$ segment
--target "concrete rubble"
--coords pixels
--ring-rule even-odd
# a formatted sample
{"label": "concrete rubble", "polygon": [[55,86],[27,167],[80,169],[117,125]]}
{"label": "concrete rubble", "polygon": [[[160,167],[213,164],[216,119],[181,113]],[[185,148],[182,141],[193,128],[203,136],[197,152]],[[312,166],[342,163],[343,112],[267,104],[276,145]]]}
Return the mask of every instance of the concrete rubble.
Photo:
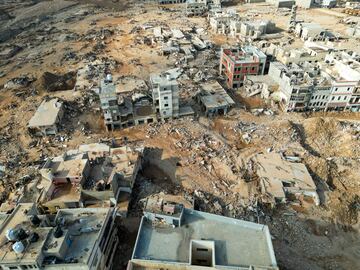
{"label": "concrete rubble", "polygon": [[360,128],[358,111],[360,107],[360,62],[357,35],[358,21],[355,3],[336,3],[332,1],[248,0],[241,3],[211,0],[162,0],[137,2],[125,0],[19,1],[5,0],[0,6],[0,232],[2,236],[0,269],[169,269],[226,268],[253,269],[359,269],[358,240],[360,177],[357,169],[360,165]]}

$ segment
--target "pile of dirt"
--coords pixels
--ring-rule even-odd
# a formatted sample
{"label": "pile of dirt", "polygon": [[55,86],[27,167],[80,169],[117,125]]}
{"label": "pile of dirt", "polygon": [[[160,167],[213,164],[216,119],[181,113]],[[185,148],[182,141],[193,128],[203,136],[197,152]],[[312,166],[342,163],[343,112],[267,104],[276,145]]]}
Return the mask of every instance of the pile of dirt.
{"label": "pile of dirt", "polygon": [[53,91],[70,90],[74,88],[76,81],[76,72],[72,71],[65,74],[61,75],[54,74],[49,72],[44,72],[44,73],[41,78],[40,82],[42,90],[43,89],[51,92]]}
{"label": "pile of dirt", "polygon": [[359,141],[354,136],[352,128],[347,128],[343,123],[336,119],[332,118],[323,118],[313,117],[315,118],[310,118],[304,121],[303,126],[302,124],[304,140],[308,147],[311,148],[322,156],[325,157],[352,157],[355,153],[360,145]]}

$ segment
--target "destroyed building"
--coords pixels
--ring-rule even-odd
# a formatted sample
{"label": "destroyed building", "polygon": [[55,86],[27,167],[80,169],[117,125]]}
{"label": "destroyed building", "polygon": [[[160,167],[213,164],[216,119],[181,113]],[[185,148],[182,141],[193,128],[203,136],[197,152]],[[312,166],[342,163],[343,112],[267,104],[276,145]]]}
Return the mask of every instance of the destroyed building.
{"label": "destroyed building", "polygon": [[200,267],[209,267],[219,269],[250,269],[255,268],[273,270],[278,269],[269,231],[268,226],[193,210],[185,208],[181,205],[163,201],[157,205],[157,209],[153,207],[146,207],[141,222],[131,260],[128,264],[128,270],[157,268],[176,269],[180,267],[187,269],[196,269]]}
{"label": "destroyed building", "polygon": [[220,65],[220,75],[225,76],[227,86],[234,89],[238,88],[242,86],[246,75],[263,75],[265,72],[266,61],[267,59],[266,55],[257,48],[253,46],[243,46],[245,47],[229,48],[222,48],[221,52]]}
{"label": "destroyed building", "polygon": [[219,115],[224,115],[236,104],[233,100],[228,94],[224,88],[216,81],[211,81],[202,84],[200,90],[197,94],[195,98],[198,103],[201,107],[201,109],[205,114],[208,117]]}
{"label": "destroyed building", "polygon": [[65,269],[111,269],[114,256],[118,242],[117,233],[117,229],[114,225],[114,210],[106,208],[68,209],[58,210],[55,217],[47,215],[40,214],[33,203],[20,203],[11,214],[2,214],[0,228],[1,242],[2,240],[0,251],[1,255],[0,264],[1,269]]}
{"label": "destroyed building", "polygon": [[71,150],[66,152],[61,156],[48,159],[44,166],[40,170],[42,178],[41,183],[42,188],[38,200],[40,206],[44,211],[53,212],[57,209],[69,208],[86,207],[97,205],[106,206],[113,206],[117,207],[126,214],[130,196],[137,174],[141,167],[141,153],[135,151],[126,146],[113,148],[103,144],[95,143],[97,144],[82,145],[76,150]]}
{"label": "destroyed building", "polygon": [[338,39],[339,37],[334,34],[330,31],[315,23],[311,23],[299,22],[295,25],[295,35],[300,38],[304,41],[308,40],[315,41],[323,41],[328,40],[333,41]]}
{"label": "destroyed building", "polygon": [[117,92],[112,77],[108,75],[106,79],[102,80],[99,94],[105,125],[108,131],[120,128],[125,128],[146,123],[151,123],[172,118],[178,118],[179,116],[192,115],[193,113],[192,109],[185,105],[187,113],[181,114],[185,111],[180,107],[179,88],[176,78],[181,74],[178,69],[174,69],[158,74],[152,74],[150,77],[150,91],[139,93],[124,93],[124,91]]}
{"label": "destroyed building", "polygon": [[125,128],[145,123],[150,123],[156,121],[156,114],[152,104],[152,100],[145,95],[137,94],[130,96],[123,95],[118,95],[115,85],[112,80],[112,76],[108,74],[107,78],[101,81],[101,86],[99,90],[99,95],[106,129],[109,131],[120,128]]}
{"label": "destroyed building", "polygon": [[42,136],[55,135],[57,134],[59,125],[64,113],[63,104],[58,98],[54,98],[49,100],[44,100],[40,105],[34,115],[30,120],[28,124],[28,128],[31,133]]}
{"label": "destroyed building", "polygon": [[266,154],[259,154],[255,156],[254,161],[256,173],[260,181],[261,191],[263,195],[262,201],[273,206],[279,203],[284,203],[288,201],[305,200],[316,205],[319,205],[319,199],[316,186],[305,165],[301,163],[293,162],[286,160],[279,153],[268,153]]}
{"label": "destroyed building", "polygon": [[204,14],[208,9],[208,7],[207,0],[187,0],[186,3],[186,14],[189,16],[193,15],[194,16],[198,16]]}

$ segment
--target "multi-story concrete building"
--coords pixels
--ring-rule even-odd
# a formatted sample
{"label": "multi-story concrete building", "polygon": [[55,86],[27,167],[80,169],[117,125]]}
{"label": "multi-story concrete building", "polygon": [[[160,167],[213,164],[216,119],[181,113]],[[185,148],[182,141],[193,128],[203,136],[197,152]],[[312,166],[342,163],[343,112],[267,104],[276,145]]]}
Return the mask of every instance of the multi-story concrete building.
{"label": "multi-story concrete building", "polygon": [[180,269],[205,269],[204,267],[215,269],[236,269],[240,270],[255,269],[274,270],[278,269],[269,230],[266,225],[258,224],[188,209],[181,205],[169,202],[162,202],[156,205],[157,209],[146,207],[140,226],[131,261],[128,265],[128,270],[142,269],[167,269],[171,270]]}
{"label": "multi-story concrete building", "polygon": [[43,269],[45,270],[60,269],[64,270],[111,269],[114,255],[118,244],[117,229],[114,225],[115,218],[113,209],[103,208],[71,209],[64,209],[57,212],[55,218],[50,216],[40,214],[33,203],[24,203],[18,205],[11,214],[1,215],[0,228],[1,243],[0,252],[1,256],[0,261],[0,268],[4,270]]}
{"label": "multi-story concrete building", "polygon": [[[113,84],[111,75],[107,75],[107,77],[103,80],[101,82],[99,93],[100,100],[101,106],[103,113],[105,125],[108,130],[112,130],[117,127],[121,125],[121,117],[118,98],[115,91],[115,85]],[[133,112],[129,112],[130,114]]]}
{"label": "multi-story concrete building", "polygon": [[224,75],[226,79],[227,86],[230,88],[238,88],[243,85],[244,77],[247,75],[260,75],[264,74],[265,70],[266,60],[266,55],[257,48],[252,46],[246,46],[244,47],[234,48],[230,49],[226,48],[222,48],[221,52],[220,65],[220,75]]}
{"label": "multi-story concrete building", "polygon": [[151,98],[146,95],[139,94],[130,96],[121,96],[116,93],[116,87],[112,80],[112,78],[109,74],[105,79],[101,81],[101,86],[99,90],[99,95],[101,104],[101,108],[103,112],[104,122],[107,130],[109,131],[120,128],[125,128],[136,125],[141,124],[155,122],[157,119],[155,110],[152,104]]}
{"label": "multi-story concrete building", "polygon": [[277,62],[270,63],[269,77],[279,85],[281,103],[284,105],[284,110],[289,111],[298,111],[310,109],[313,110],[345,110],[360,111],[360,64],[359,59],[356,55],[345,52],[332,52],[325,57],[325,61],[317,63],[308,63],[287,65]]}
{"label": "multi-story concrete building", "polygon": [[[101,81],[101,86],[99,90],[99,94],[105,125],[108,131],[109,131],[119,128],[125,128],[136,125],[155,122],[171,118],[176,118],[180,116],[186,116],[191,115],[192,109],[188,106],[182,107],[180,112],[179,103],[179,93],[178,84],[176,80],[178,73],[170,70],[161,74],[151,74],[150,81],[151,88],[150,93],[140,92],[142,93],[132,93],[120,94],[116,92],[116,86],[112,80],[111,76],[108,75],[107,78]],[[184,109],[189,110],[187,114]]]}
{"label": "multi-story concrete building", "polygon": [[245,21],[241,21],[231,20],[230,23],[230,36],[237,38],[246,38],[257,39],[261,38],[262,35],[273,32],[275,28],[275,24],[272,22],[267,20]]}
{"label": "multi-story concrete building", "polygon": [[164,120],[170,118],[177,118],[179,115],[179,93],[178,84],[176,79],[172,78],[171,74],[167,73],[159,74],[155,74],[151,75],[150,80],[152,91],[153,104],[160,119]]}

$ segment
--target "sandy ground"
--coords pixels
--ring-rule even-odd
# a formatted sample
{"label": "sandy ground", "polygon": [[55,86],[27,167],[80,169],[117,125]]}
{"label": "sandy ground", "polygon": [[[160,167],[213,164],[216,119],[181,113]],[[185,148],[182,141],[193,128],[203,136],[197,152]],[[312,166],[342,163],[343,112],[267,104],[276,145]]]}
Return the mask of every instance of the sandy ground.
{"label": "sandy ground", "polygon": [[[7,178],[2,180],[1,190],[4,197],[16,189],[14,185],[18,178],[27,174],[35,174],[37,161],[43,157],[58,155],[83,143],[89,143],[112,137],[122,139],[126,137],[130,144],[139,144],[155,149],[152,169],[145,169],[138,183],[139,195],[135,199],[134,204],[149,195],[162,192],[175,195],[184,196],[199,190],[207,194],[210,203],[204,210],[254,221],[254,215],[248,208],[259,196],[257,183],[245,183],[243,178],[247,160],[256,153],[263,152],[270,148],[274,151],[283,151],[300,156],[316,182],[323,201],[322,206],[288,206],[274,210],[264,209],[260,222],[270,225],[276,256],[281,269],[360,269],[359,238],[359,211],[360,177],[358,171],[360,163],[360,131],[350,124],[359,125],[360,115],[351,113],[316,113],[312,114],[278,113],[272,116],[263,115],[257,116],[239,107],[232,110],[228,116],[209,120],[201,117],[195,120],[181,119],[169,123],[140,126],[111,133],[105,132],[96,100],[84,99],[90,94],[85,91],[75,91],[46,92],[39,81],[44,71],[63,73],[81,68],[85,61],[62,61],[64,54],[70,51],[81,57],[92,50],[98,40],[85,40],[88,30],[112,29],[115,33],[103,40],[105,48],[97,57],[110,57],[120,63],[115,72],[124,76],[132,75],[147,81],[150,74],[169,69],[174,66],[176,59],[159,55],[157,47],[137,43],[135,38],[146,36],[148,32],[141,30],[137,33],[130,33],[134,27],[155,21],[176,28],[197,26],[206,28],[206,18],[185,18],[182,12],[167,12],[153,4],[131,4],[120,1],[78,1],[82,4],[72,6],[52,15],[50,19],[20,34],[1,46],[16,44],[23,46],[23,50],[9,60],[0,62],[0,70],[3,74],[0,85],[4,85],[10,79],[25,74],[34,76],[38,80],[24,89],[25,93],[18,95],[19,90],[0,89],[0,161],[7,162],[11,160],[14,165]],[[54,138],[37,139],[30,136],[26,129],[26,125],[43,98],[48,95],[62,97],[76,112],[69,111],[61,135],[67,139],[60,143]],[[299,10],[299,16],[305,20],[319,23],[332,30],[344,34],[347,27],[339,22],[343,14],[336,10]],[[272,19],[280,29],[286,27],[289,16],[280,16],[275,9],[266,4],[248,5],[239,5],[232,7],[243,13],[250,10],[259,18]],[[123,224],[122,231],[131,231],[118,253],[128,259],[135,235],[134,228],[139,212],[135,205],[133,213],[134,219]],[[242,133],[237,127],[239,122],[255,124],[256,130],[251,136],[251,143],[242,141]],[[260,107],[264,104],[257,98],[245,99],[238,92],[239,101],[249,108]],[[222,36],[209,33],[209,38],[218,46],[235,41]],[[345,40],[340,42],[344,48],[357,48],[357,41]],[[64,33],[75,34],[79,37],[69,41],[59,38]],[[216,200],[224,207],[222,211],[212,206]],[[303,43],[297,40],[291,46],[300,48]],[[45,34],[39,30],[54,28]],[[88,126],[88,132],[81,130],[84,125]],[[97,6],[81,5],[96,2]],[[237,211],[228,211],[231,204]],[[65,18],[76,18],[65,23]],[[84,16],[78,16],[85,11],[89,13]],[[124,267],[124,259],[118,269]],[[177,5],[171,8],[180,9]]]}

